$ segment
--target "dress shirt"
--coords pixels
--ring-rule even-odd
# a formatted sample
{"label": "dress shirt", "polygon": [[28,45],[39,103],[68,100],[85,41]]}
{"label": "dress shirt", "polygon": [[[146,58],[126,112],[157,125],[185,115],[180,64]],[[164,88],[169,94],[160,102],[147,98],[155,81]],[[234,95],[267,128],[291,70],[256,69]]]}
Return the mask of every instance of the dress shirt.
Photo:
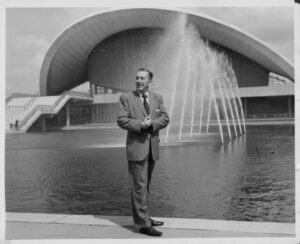
{"label": "dress shirt", "polygon": [[[143,94],[138,91],[138,93],[142,101],[143,104],[144,101]],[[147,92],[144,94],[148,97],[146,99],[149,105],[149,93]]]}

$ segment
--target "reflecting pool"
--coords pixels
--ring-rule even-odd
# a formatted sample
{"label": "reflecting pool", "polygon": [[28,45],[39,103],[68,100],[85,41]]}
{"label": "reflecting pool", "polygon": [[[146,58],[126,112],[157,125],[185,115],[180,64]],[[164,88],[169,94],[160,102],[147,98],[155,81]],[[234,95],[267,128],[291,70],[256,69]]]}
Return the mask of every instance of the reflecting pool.
{"label": "reflecting pool", "polygon": [[[150,212],[152,216],[258,221],[295,222],[295,169],[294,146],[294,125],[269,125],[267,126],[247,126],[247,134],[227,143],[189,143],[184,145],[168,146],[162,146],[160,152],[160,161],[155,165],[150,195]],[[80,214],[119,215],[131,215],[127,165],[125,148],[118,146],[125,142],[125,132],[115,128],[24,134],[6,134],[5,176],[6,180],[6,211],[13,212],[57,213]]]}

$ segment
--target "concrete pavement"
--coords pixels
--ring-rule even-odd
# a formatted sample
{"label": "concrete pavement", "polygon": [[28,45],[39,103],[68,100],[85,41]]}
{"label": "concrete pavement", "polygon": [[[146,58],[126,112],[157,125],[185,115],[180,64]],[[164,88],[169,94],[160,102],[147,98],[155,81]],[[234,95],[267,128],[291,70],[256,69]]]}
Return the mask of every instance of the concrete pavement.
{"label": "concrete pavement", "polygon": [[156,228],[163,232],[163,236],[158,238],[140,234],[133,228],[132,219],[130,216],[73,215],[55,214],[20,213],[6,213],[6,240],[34,239],[126,239],[146,239],[153,238],[157,239],[174,238],[197,238],[220,237],[268,237],[275,238],[279,237],[284,238],[291,239],[295,238],[295,224],[291,223],[257,222],[233,221],[197,219],[173,218],[155,218],[165,222],[164,226]]}

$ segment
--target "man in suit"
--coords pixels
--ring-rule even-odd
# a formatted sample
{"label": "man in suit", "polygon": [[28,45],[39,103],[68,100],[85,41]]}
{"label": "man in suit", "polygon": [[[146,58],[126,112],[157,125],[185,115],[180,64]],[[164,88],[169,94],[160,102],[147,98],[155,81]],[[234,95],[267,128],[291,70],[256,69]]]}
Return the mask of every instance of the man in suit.
{"label": "man in suit", "polygon": [[149,91],[149,85],[152,81],[153,76],[152,72],[141,67],[137,72],[135,84],[137,90],[120,95],[117,122],[119,126],[127,131],[126,146],[131,194],[132,213],[135,226],[138,228],[140,233],[152,236],[161,236],[162,232],[156,230],[153,226],[159,226],[163,225],[163,221],[155,221],[149,217],[148,206],[148,197],[152,174],[155,163],[159,158],[159,130],[167,126],[169,122],[169,117],[163,103],[163,97],[156,93]]}

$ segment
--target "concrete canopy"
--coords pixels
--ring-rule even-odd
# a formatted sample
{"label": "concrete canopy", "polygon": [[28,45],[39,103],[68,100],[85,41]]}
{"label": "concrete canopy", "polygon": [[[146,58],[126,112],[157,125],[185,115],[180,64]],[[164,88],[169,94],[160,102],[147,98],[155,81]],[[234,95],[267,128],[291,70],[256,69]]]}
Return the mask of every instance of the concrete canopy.
{"label": "concrete canopy", "polygon": [[187,14],[188,19],[199,27],[201,36],[225,47],[233,50],[256,62],[270,71],[294,80],[294,67],[284,58],[254,37],[234,27],[227,25],[207,16],[201,15],[192,11],[168,9],[137,8],[131,9],[115,9],[92,16],[80,21],[69,27],[60,34],[49,49],[44,58],[40,74],[40,89],[41,95],[56,95],[73,88],[87,81],[88,77],[87,70],[87,64],[90,53],[99,43],[112,35],[122,31],[137,28],[166,28],[172,24],[179,14]]}

